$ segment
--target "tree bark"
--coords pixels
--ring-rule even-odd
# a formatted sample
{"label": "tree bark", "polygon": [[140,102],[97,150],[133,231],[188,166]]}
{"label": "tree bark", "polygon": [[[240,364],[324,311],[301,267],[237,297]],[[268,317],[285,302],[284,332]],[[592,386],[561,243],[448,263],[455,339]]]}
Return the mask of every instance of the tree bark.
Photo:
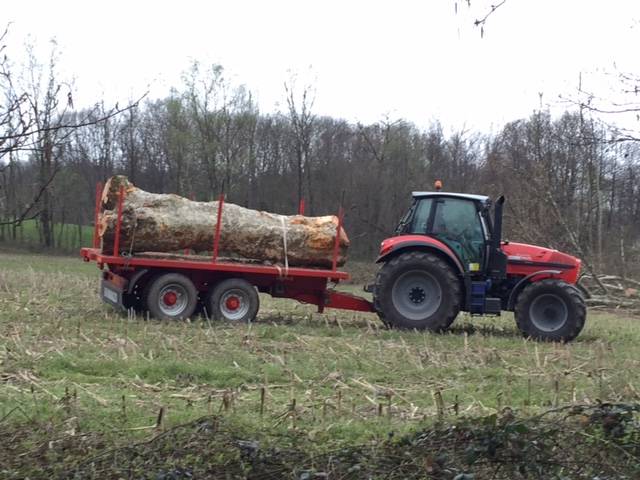
{"label": "tree bark", "polygon": [[[126,252],[176,252],[188,248],[199,252],[212,251],[213,247],[219,202],[197,202],[172,194],[154,194],[137,188],[123,176],[114,176],[106,182],[102,196],[102,208],[99,233],[102,239],[102,249],[107,253],[113,253],[116,227],[119,189],[122,185],[125,191],[119,249]],[[288,216],[253,210],[225,202],[223,206],[219,249],[220,255],[241,259],[257,260],[293,266],[331,267],[338,221],[337,216],[308,217],[298,215]],[[340,230],[337,266],[345,263],[349,240],[345,231]]]}

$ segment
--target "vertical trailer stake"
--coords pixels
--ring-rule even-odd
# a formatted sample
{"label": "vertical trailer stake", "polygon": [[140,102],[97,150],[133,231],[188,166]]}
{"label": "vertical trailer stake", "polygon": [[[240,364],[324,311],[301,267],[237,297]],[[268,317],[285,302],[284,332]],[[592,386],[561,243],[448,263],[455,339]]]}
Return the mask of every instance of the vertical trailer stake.
{"label": "vertical trailer stake", "polygon": [[99,181],[96,185],[95,208],[94,215],[94,221],[93,244],[93,248],[100,248],[99,229],[99,220],[100,208],[101,196],[103,188],[102,183]]}
{"label": "vertical trailer stake", "polygon": [[213,263],[216,263],[218,255],[220,235],[221,225],[221,220],[224,202],[225,196],[223,192],[219,197],[219,202],[217,216],[213,249],[213,260],[212,258]]}
{"label": "vertical trailer stake", "polygon": [[118,207],[117,221],[116,226],[116,230],[114,244],[114,250],[113,255],[118,258],[119,254],[120,237],[122,218],[123,203],[125,192],[124,187],[125,186],[121,185],[119,190]]}
{"label": "vertical trailer stake", "polygon": [[340,206],[338,214],[338,223],[336,231],[336,235],[334,243],[333,259],[332,264],[332,271],[337,271],[337,261],[339,249],[340,235],[342,228],[343,218],[344,214],[344,210],[342,206]]}

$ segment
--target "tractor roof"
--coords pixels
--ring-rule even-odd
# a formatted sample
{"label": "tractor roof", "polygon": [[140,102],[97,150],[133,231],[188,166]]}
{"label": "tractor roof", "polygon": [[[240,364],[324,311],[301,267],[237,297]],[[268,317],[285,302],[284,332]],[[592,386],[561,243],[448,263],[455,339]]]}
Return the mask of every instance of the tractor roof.
{"label": "tractor roof", "polygon": [[480,195],[459,193],[447,192],[435,191],[437,192],[425,192],[415,191],[411,193],[414,198],[435,197],[450,197],[481,202],[482,204],[486,204],[490,202],[490,198],[488,196]]}

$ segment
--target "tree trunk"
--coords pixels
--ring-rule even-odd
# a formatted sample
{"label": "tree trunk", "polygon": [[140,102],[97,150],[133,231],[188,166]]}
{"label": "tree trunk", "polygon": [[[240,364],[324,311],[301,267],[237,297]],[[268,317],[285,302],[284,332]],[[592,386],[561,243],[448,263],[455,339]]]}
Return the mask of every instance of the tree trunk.
{"label": "tree trunk", "polygon": [[[213,247],[219,202],[197,202],[172,194],[155,194],[138,189],[123,176],[114,176],[105,184],[102,197],[103,211],[101,215],[100,230],[103,250],[107,253],[113,252],[117,219],[118,194],[121,184],[125,190],[120,242],[120,250],[133,253],[140,252],[177,252],[188,248],[197,251],[211,251]],[[264,261],[293,266],[328,267],[332,265],[334,246],[338,220],[336,216],[308,217],[298,215],[286,216],[248,209],[226,202],[223,207],[219,249],[221,255],[238,258]],[[337,265],[344,265],[349,242],[346,232],[342,228],[340,235]]]}
{"label": "tree trunk", "polygon": [[47,183],[53,174],[52,169],[53,145],[48,133],[46,133],[44,138],[42,158],[41,159],[41,184],[44,189],[42,197],[42,208],[39,216],[42,229],[42,243],[47,248],[54,248],[53,215],[52,194]]}

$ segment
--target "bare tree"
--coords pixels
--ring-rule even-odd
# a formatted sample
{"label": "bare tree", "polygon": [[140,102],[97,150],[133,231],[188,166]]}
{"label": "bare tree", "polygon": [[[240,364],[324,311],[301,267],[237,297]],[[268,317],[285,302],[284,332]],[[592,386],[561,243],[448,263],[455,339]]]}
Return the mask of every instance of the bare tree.
{"label": "bare tree", "polygon": [[297,181],[297,199],[299,203],[304,197],[304,187],[306,175],[307,192],[309,196],[308,202],[311,212],[314,204],[312,192],[312,171],[310,163],[313,129],[316,118],[312,111],[315,99],[315,92],[310,85],[304,85],[299,98],[296,89],[296,79],[293,75],[284,85],[288,110],[288,118],[292,129],[293,141],[293,146],[295,154]]}
{"label": "bare tree", "polygon": [[[28,160],[35,161],[38,166],[37,181],[29,187],[32,191],[29,198],[19,205],[14,190],[4,188],[0,193],[0,225],[18,225],[26,219],[39,218],[43,244],[48,247],[54,244],[52,227],[53,219],[53,197],[51,186],[60,169],[60,155],[65,144],[76,129],[100,123],[136,106],[141,99],[123,108],[116,106],[97,115],[99,105],[80,114],[74,112],[72,89],[70,83],[60,82],[55,71],[59,55],[54,41],[48,63],[45,67],[38,62],[31,46],[27,50],[27,62],[23,74],[16,76],[12,70],[12,65],[7,54],[5,40],[8,29],[0,37],[0,53],[4,53],[0,60],[0,89],[3,95],[3,101],[0,105],[0,175],[15,174],[15,164]],[[13,207],[11,213],[6,210],[10,203]]]}
{"label": "bare tree", "polygon": [[[575,96],[564,98],[570,105],[577,106],[583,119],[586,115],[596,116],[607,123],[611,134],[606,138],[595,139],[591,138],[583,138],[584,142],[616,143],[633,141],[631,142],[640,142],[640,75],[620,71],[616,68],[613,72],[607,72],[603,74],[607,84],[612,85],[612,90],[608,92],[597,92],[589,88],[582,73],[580,74],[577,89]],[[632,126],[635,121],[636,125]]]}

